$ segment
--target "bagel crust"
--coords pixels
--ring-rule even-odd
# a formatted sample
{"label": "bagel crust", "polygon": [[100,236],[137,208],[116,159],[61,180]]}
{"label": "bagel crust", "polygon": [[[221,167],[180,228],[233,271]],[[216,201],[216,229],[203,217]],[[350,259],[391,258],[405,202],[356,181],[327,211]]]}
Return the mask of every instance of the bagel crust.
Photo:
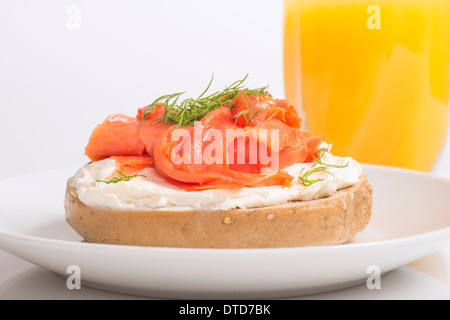
{"label": "bagel crust", "polygon": [[244,209],[216,210],[167,211],[161,210],[149,211],[116,210],[87,206],[79,200],[76,192],[68,181],[65,199],[66,220],[87,242],[128,245],[162,247],[219,248],[269,248],[332,245],[345,243],[366,227],[370,220],[372,209],[372,187],[363,173],[360,181],[352,186],[338,191],[330,197],[308,201],[294,201],[281,205]]}

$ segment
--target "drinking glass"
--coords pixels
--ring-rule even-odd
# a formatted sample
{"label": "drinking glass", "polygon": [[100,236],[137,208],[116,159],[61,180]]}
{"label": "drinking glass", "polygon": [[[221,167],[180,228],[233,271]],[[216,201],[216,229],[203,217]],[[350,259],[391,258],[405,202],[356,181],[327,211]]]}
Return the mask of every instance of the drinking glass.
{"label": "drinking glass", "polygon": [[333,145],[332,150],[335,155],[350,156],[361,162],[393,166],[429,172],[438,157],[447,135],[449,119],[450,75],[450,0],[285,0],[284,66],[286,97],[301,110],[305,127],[311,134],[324,136],[325,141]]}

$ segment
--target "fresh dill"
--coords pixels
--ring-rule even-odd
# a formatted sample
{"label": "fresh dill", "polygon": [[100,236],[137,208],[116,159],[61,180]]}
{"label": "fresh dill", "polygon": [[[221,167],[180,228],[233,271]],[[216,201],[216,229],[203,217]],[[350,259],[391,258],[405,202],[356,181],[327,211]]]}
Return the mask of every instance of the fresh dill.
{"label": "fresh dill", "polygon": [[116,177],[114,177],[110,180],[95,180],[98,182],[102,182],[107,184],[116,183],[123,181],[128,181],[134,178],[139,177],[146,177],[146,176],[138,174],[130,176],[128,176],[118,170],[115,171],[121,175],[121,177],[120,178]]}
{"label": "fresh dill", "polygon": [[323,166],[319,167],[317,167],[310,170],[306,170],[304,174],[303,172],[305,169],[306,168],[302,168],[299,175],[299,179],[302,183],[303,185],[308,186],[312,185],[314,183],[325,180],[320,178],[316,179],[309,179],[309,176],[314,173],[320,172],[324,172],[329,174],[333,176],[334,178],[334,176],[331,172],[327,171],[327,167]]}
{"label": "fresh dill", "polygon": [[154,121],[166,124],[181,126],[186,125],[194,125],[196,121],[200,120],[208,113],[221,107],[235,108],[236,99],[241,95],[244,95],[251,109],[251,102],[248,96],[255,95],[264,95],[268,94],[268,86],[256,89],[247,89],[243,84],[248,77],[248,73],[243,79],[236,81],[221,91],[217,91],[208,95],[206,95],[210,88],[213,81],[213,75],[206,89],[196,98],[188,98],[178,102],[180,97],[184,92],[165,95],[157,99],[147,106],[143,113],[141,124],[147,119],[148,114],[155,110],[156,106],[163,106],[165,110],[164,115],[160,118],[154,120]]}
{"label": "fresh dill", "polygon": [[[169,109],[172,104],[176,104],[177,101],[180,96],[186,92],[178,92],[180,93],[175,93],[162,96],[153,101],[151,104],[146,107],[143,113],[141,121],[141,124],[145,121],[149,113],[150,113],[155,110],[155,109],[158,105],[169,106]],[[172,99],[176,99],[172,102],[171,101]]]}
{"label": "fresh dill", "polygon": [[[317,172],[324,172],[334,177],[334,175],[327,169],[331,167],[334,168],[344,168],[349,166],[349,162],[343,165],[337,165],[324,163],[322,159],[325,152],[325,149],[316,150],[316,155],[311,155],[315,161],[310,170],[306,170],[303,168],[300,172],[299,179],[305,186],[309,186],[317,182],[325,180],[323,179],[309,179],[310,175]],[[321,165],[317,167],[316,165]],[[304,170],[306,171],[303,173]]]}
{"label": "fresh dill", "polygon": [[329,167],[338,168],[344,168],[349,166],[349,162],[343,165],[337,165],[324,163],[322,160],[322,158],[325,152],[325,149],[319,149],[321,150],[316,150],[316,152],[317,156],[313,155],[312,154],[313,159],[314,157],[315,163],[312,167],[313,167],[317,164]]}

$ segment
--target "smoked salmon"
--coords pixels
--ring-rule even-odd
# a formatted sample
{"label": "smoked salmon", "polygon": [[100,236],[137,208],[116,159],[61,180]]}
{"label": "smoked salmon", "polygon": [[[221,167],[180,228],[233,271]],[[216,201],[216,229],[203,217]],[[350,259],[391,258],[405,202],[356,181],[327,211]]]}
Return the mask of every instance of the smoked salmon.
{"label": "smoked salmon", "polygon": [[[241,89],[225,91],[222,96],[217,93],[201,100],[191,100],[181,104],[185,109],[173,109],[176,103],[158,101],[148,106],[138,109],[136,117],[119,114],[109,115],[105,121],[94,128],[84,153],[94,162],[111,157],[117,162],[118,170],[128,175],[136,174],[148,167],[154,167],[161,176],[171,183],[188,191],[202,190],[216,188],[234,188],[278,185],[289,187],[293,178],[284,169],[296,163],[312,161],[312,157],[323,140],[322,137],[312,137],[301,127],[301,120],[295,108],[285,100],[275,98],[266,92]],[[196,122],[168,121],[167,114],[180,116],[187,115]],[[202,116],[195,119],[196,113]],[[224,103],[218,105],[217,100]]]}
{"label": "smoked salmon", "polygon": [[98,161],[113,156],[139,156],[143,154],[145,147],[144,142],[141,140],[139,131],[140,129],[140,124],[137,119],[123,114],[114,114],[107,117],[103,123],[97,125],[91,134],[88,144],[85,149],[85,154],[93,161]]}

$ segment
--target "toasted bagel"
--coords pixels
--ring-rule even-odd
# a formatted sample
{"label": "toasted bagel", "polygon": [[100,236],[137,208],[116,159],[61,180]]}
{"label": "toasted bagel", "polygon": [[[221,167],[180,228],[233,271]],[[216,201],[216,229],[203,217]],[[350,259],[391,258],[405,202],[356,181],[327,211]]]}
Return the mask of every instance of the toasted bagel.
{"label": "toasted bagel", "polygon": [[80,201],[75,190],[68,181],[65,199],[66,220],[86,241],[96,243],[161,247],[220,248],[270,248],[333,245],[347,242],[366,227],[371,217],[372,209],[372,187],[363,173],[359,182],[349,187],[339,190],[329,197],[307,201],[293,201],[280,205],[243,209],[217,210],[191,210],[187,211],[151,210],[142,211],[134,210],[114,210],[105,208],[88,206]]}

